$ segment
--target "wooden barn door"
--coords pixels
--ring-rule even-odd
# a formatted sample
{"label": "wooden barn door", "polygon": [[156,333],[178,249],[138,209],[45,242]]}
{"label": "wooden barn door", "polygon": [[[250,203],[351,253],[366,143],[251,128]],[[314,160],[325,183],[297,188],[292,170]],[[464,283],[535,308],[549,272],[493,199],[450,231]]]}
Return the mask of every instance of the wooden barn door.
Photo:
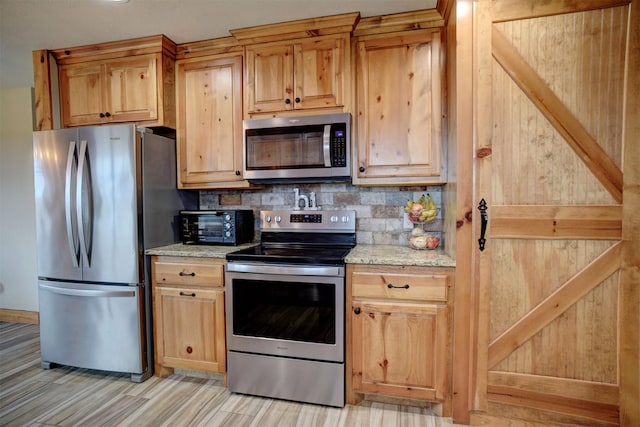
{"label": "wooden barn door", "polygon": [[[630,335],[621,322],[630,315],[625,297],[629,284],[623,270],[623,200],[626,104],[628,93],[638,95],[638,88],[628,88],[627,73],[640,73],[629,68],[629,31],[639,26],[630,19],[630,1],[481,1],[476,2],[476,113],[477,123],[475,172],[477,202],[484,198],[488,221],[485,250],[476,249],[478,294],[478,356],[475,405],[485,414],[533,420],[541,424],[564,423],[594,426],[620,425],[621,415],[620,376],[629,373],[637,377],[638,371],[622,372],[630,366],[620,352]],[[480,232],[481,210],[474,211],[475,229]]]}

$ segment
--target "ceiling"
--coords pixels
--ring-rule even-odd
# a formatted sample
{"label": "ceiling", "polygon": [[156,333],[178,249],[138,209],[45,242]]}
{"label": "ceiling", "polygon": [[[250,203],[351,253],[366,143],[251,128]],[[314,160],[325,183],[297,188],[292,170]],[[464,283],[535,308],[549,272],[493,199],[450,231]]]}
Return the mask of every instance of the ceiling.
{"label": "ceiling", "polygon": [[435,8],[437,0],[132,0],[120,3],[108,0],[0,0],[0,89],[33,86],[32,50],[55,49],[162,34],[166,35],[177,44],[220,37],[229,36],[230,29],[359,11],[362,17],[382,15],[407,11]]}

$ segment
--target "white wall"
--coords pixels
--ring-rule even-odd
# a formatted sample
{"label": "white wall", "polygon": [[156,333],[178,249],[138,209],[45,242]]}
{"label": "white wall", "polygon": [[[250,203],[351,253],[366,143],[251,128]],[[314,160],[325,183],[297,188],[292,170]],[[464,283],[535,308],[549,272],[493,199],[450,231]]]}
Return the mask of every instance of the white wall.
{"label": "white wall", "polygon": [[0,90],[0,309],[38,311],[34,192],[32,140],[32,132],[34,127],[33,108],[33,92],[31,88]]}

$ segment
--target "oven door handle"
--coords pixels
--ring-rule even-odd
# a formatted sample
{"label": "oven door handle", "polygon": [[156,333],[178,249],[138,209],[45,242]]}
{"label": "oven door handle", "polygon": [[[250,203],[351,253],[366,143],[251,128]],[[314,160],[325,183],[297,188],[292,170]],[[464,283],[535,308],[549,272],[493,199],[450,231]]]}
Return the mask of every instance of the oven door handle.
{"label": "oven door handle", "polygon": [[290,275],[319,276],[325,276],[340,277],[344,276],[344,267],[340,266],[316,266],[302,265],[298,266],[286,265],[271,265],[263,263],[254,263],[256,264],[227,262],[226,267],[226,271],[230,272],[251,273],[267,274]]}

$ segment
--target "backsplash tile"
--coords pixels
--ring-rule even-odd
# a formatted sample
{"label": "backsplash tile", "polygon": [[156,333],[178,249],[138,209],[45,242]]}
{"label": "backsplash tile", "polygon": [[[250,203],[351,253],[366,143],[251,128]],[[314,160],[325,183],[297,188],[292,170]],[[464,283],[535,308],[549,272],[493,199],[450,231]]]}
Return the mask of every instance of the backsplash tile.
{"label": "backsplash tile", "polygon": [[294,203],[294,188],[298,188],[301,194],[308,196],[315,191],[317,203],[324,211],[339,209],[351,209],[356,211],[357,242],[363,244],[385,244],[405,246],[413,225],[408,219],[403,209],[408,199],[417,200],[423,194],[429,193],[438,207],[438,215],[434,221],[425,225],[425,230],[441,238],[441,248],[445,244],[442,233],[443,225],[442,186],[416,187],[358,187],[345,183],[285,185],[283,184],[267,185],[262,188],[253,190],[240,190],[200,191],[200,209],[253,209],[256,215],[256,230],[258,225],[258,211],[263,210],[293,209]]}

